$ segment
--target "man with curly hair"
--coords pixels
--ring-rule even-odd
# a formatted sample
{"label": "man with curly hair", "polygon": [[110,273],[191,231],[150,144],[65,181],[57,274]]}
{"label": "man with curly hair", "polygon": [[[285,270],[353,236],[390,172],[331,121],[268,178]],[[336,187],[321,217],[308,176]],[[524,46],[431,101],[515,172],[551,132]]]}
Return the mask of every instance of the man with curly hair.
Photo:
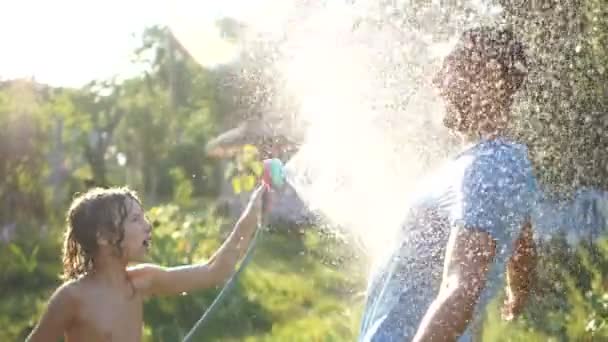
{"label": "man with curly hair", "polygon": [[489,296],[495,294],[497,285],[501,287],[506,274],[507,299],[503,308],[504,317],[510,319],[519,313],[529,293],[536,260],[535,246],[532,237],[532,216],[539,194],[526,146],[508,137],[507,130],[514,96],[525,80],[527,73],[523,47],[510,30],[491,27],[480,27],[465,31],[454,49],[445,59],[441,69],[433,81],[446,105],[445,126],[463,138],[468,147],[421,183],[421,189],[412,204],[403,228],[399,246],[378,270],[370,283],[359,341],[371,342],[408,341],[463,341],[472,339],[470,327],[474,317],[483,310]]}

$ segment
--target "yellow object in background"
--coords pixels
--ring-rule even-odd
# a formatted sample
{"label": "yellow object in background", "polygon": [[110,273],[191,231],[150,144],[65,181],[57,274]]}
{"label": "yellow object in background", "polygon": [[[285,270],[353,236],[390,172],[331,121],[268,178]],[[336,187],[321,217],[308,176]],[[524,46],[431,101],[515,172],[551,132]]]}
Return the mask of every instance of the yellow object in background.
{"label": "yellow object in background", "polygon": [[259,159],[259,152],[256,146],[250,145],[244,145],[242,149],[236,154],[235,162],[231,168],[227,171],[227,176],[231,181],[234,193],[239,194],[242,192],[248,192],[252,191],[257,183],[257,180],[261,177],[263,170],[263,164]]}

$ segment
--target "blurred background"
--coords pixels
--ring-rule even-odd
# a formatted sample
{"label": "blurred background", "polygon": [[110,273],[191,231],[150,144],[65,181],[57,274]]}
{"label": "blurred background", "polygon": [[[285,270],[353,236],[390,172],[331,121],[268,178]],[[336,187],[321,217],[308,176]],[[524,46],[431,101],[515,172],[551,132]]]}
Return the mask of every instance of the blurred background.
{"label": "blurred background", "polygon": [[[50,294],[60,283],[62,234],[65,227],[65,212],[73,195],[95,186],[127,185],[139,192],[155,227],[151,259],[164,266],[204,261],[218,247],[233,224],[261,172],[261,160],[272,156],[288,161],[307,139],[296,116],[302,99],[282,92],[285,80],[276,76],[290,49],[285,37],[301,18],[328,9],[330,1],[127,1],[24,1],[1,4],[0,39],[3,48],[0,57],[0,305],[0,341],[22,341],[38,319]],[[514,26],[529,48],[531,77],[517,106],[517,122],[512,132],[530,144],[538,176],[556,195],[566,197],[583,186],[608,191],[608,6],[604,0],[525,1],[505,0],[494,3],[497,18]],[[260,242],[253,263],[199,337],[205,341],[352,341],[356,340],[371,259],[355,237],[321,218],[292,188],[283,189],[271,215],[271,230]],[[510,324],[499,320],[498,301],[490,309],[482,341],[608,341],[608,240],[568,242],[566,236],[557,236],[543,246],[538,289],[523,316]],[[441,1],[414,0],[410,1],[378,1],[377,6],[354,13],[353,30],[363,24],[380,27],[382,32],[417,29],[421,36],[431,25],[446,22],[463,28],[479,9],[480,0],[448,4]],[[145,304],[145,341],[179,341],[216,296],[218,289],[171,298],[152,299]],[[394,56],[413,51],[405,35],[390,36]],[[446,25],[435,40],[445,41],[459,29]],[[443,20],[454,7],[462,20]],[[340,11],[334,11],[327,20],[340,22]],[[356,8],[358,1],[344,1],[342,5]]]}

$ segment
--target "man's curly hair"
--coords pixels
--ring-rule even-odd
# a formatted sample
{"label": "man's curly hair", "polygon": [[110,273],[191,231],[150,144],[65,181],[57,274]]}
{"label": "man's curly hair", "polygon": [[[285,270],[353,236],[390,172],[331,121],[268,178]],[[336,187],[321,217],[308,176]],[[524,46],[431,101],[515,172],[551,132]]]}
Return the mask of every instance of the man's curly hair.
{"label": "man's curly hair", "polygon": [[434,79],[434,83],[439,89],[442,96],[454,106],[458,112],[458,116],[446,116],[445,122],[446,126],[461,132],[472,133],[480,132],[487,121],[498,119],[492,116],[511,102],[513,96],[523,83],[527,74],[527,62],[524,50],[523,44],[518,41],[511,30],[483,26],[467,30],[462,35],[454,50],[446,57],[441,69]]}

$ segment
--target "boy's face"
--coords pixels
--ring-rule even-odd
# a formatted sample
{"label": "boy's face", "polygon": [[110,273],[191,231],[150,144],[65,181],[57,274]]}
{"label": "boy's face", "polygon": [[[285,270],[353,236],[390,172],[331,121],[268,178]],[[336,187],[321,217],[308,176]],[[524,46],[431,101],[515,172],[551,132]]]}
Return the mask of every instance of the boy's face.
{"label": "boy's face", "polygon": [[124,238],[121,244],[123,255],[128,261],[143,261],[151,245],[151,226],[146,218],[143,210],[137,201],[131,199],[127,200],[128,215],[124,222]]}

